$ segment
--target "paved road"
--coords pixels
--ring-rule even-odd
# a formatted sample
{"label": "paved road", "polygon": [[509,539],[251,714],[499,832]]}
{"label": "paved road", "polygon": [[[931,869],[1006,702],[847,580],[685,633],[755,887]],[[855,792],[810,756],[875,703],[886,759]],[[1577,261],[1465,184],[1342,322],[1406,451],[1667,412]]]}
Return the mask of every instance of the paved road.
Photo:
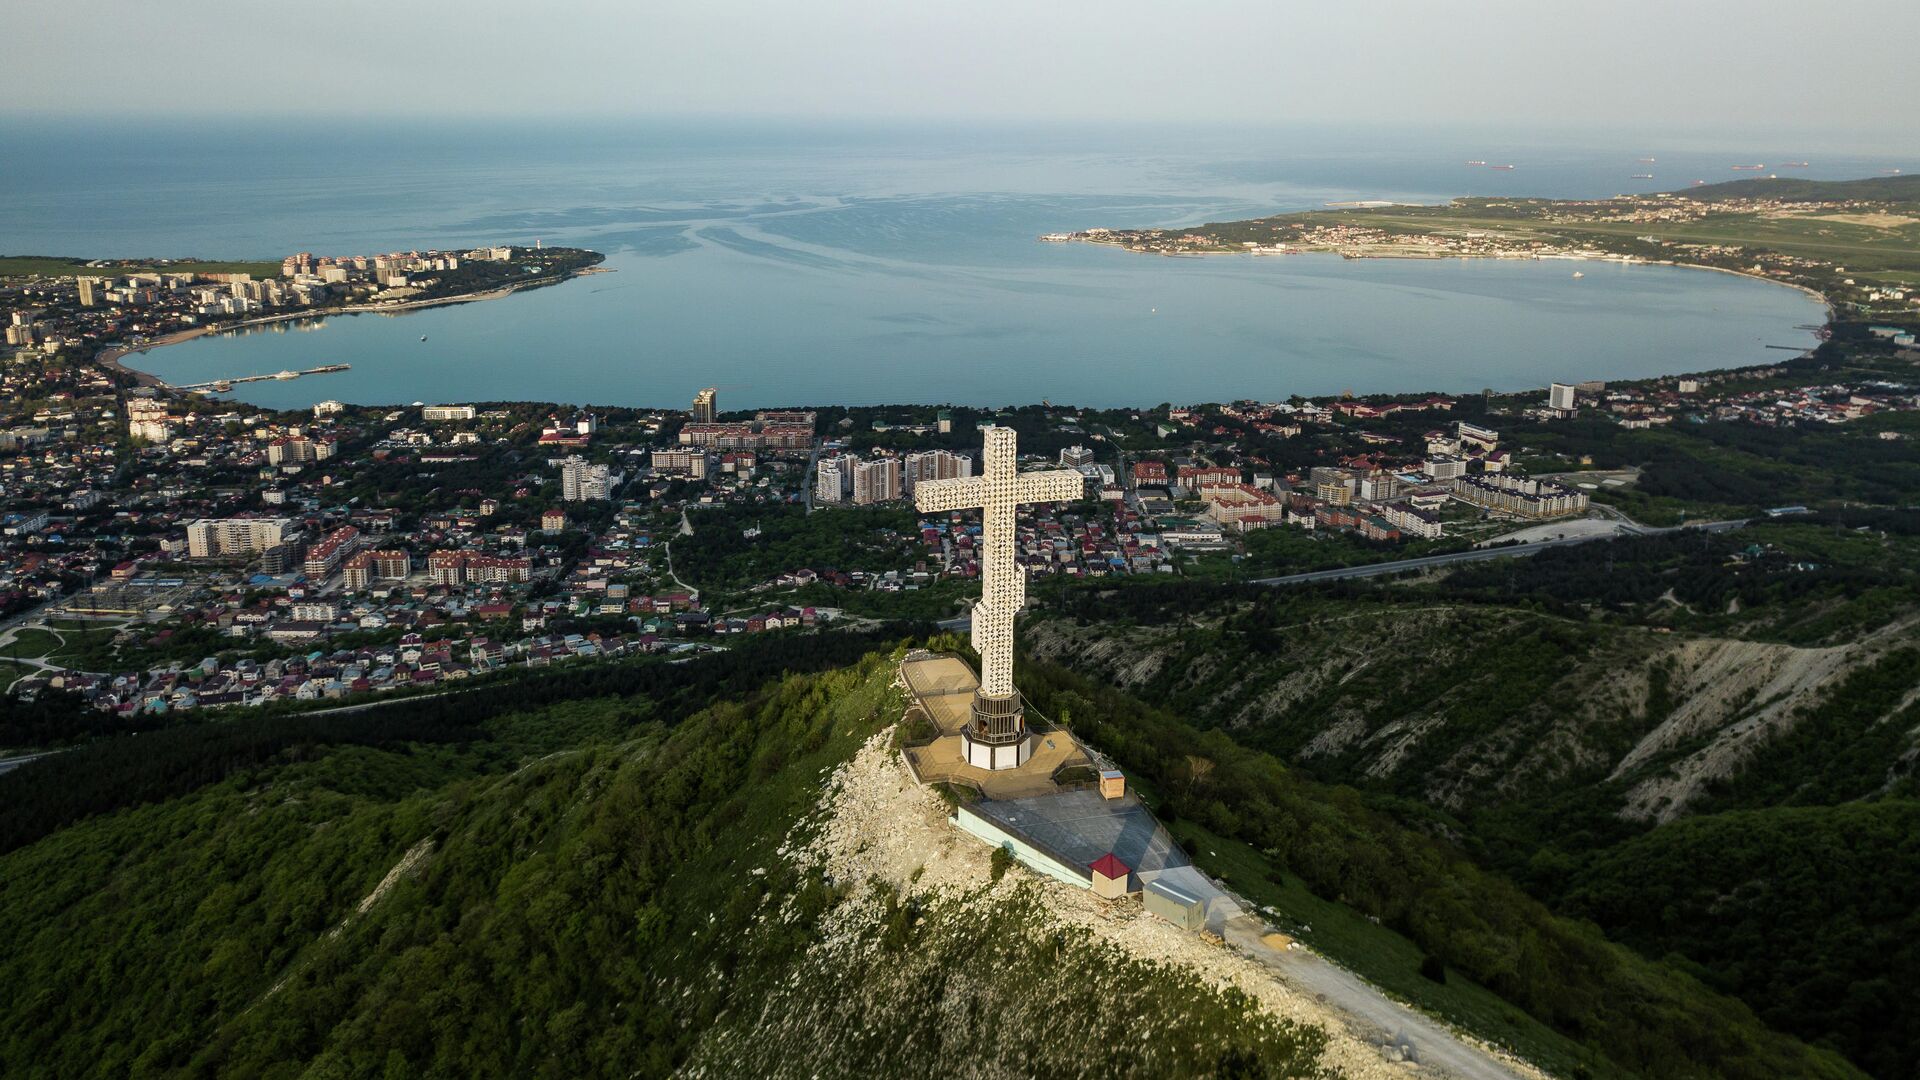
{"label": "paved road", "polygon": [[1744,526],[1746,519],[1661,528],[1622,524],[1618,532],[1601,535],[1579,536],[1492,548],[1481,549],[1251,580],[1252,584],[1280,586],[1397,574],[1431,569],[1456,564],[1502,558],[1530,556],[1544,549],[1613,540],[1621,536],[1653,536],[1685,531],[1724,532]]}
{"label": "paved road", "polygon": [[3,774],[33,761],[52,756],[63,751],[53,750],[0,759],[0,774]]}
{"label": "paved road", "polygon": [[1276,949],[1261,940],[1269,928],[1256,917],[1243,914],[1228,918],[1220,929],[1223,938],[1276,975],[1282,982],[1310,994],[1347,1017],[1357,1036],[1377,1046],[1392,1043],[1419,1065],[1461,1080],[1516,1080],[1523,1075],[1485,1051],[1460,1039],[1441,1022],[1391,999],[1358,976],[1311,951]]}

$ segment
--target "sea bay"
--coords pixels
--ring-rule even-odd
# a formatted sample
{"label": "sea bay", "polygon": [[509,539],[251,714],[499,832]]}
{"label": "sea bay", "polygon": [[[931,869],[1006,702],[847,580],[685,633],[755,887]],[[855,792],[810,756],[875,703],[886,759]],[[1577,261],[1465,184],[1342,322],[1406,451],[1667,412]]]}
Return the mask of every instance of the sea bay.
{"label": "sea bay", "polygon": [[[189,341],[126,361],[178,383],[348,362],[351,372],[238,387],[242,401],[291,408],[327,398],[378,404],[431,400],[550,400],[588,404],[681,406],[699,386],[721,386],[723,407],[816,403],[945,402],[992,405],[1048,399],[1101,406],[1342,392],[1515,390],[1565,379],[1617,379],[1754,364],[1791,355],[1766,346],[1808,346],[1824,311],[1813,297],[1756,280],[1673,267],[1518,260],[1344,260],[1334,256],[1165,258],[1035,239],[1051,229],[1205,222],[1362,197],[1429,202],[1464,193],[1607,194],[1626,152],[1542,146],[1534,177],[1463,168],[1451,145],[1410,137],[1376,146],[1322,132],[1252,143],[1234,136],[759,130],[512,132],[323,131],[304,141],[256,131],[224,155],[187,155],[156,135],[128,136],[132,151],[110,160],[35,163],[10,175],[0,231],[8,252],[276,257],[298,249],[330,254],[489,243],[569,243],[608,252],[607,272],[497,300],[387,316],[361,315]],[[222,178],[197,174],[209,156],[228,162]]]}

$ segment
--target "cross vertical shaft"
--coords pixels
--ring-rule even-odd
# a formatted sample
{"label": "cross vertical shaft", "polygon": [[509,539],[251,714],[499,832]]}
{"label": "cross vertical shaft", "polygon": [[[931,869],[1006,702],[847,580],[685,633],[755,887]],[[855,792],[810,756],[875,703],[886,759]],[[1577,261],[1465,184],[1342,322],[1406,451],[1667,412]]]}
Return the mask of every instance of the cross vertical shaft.
{"label": "cross vertical shaft", "polygon": [[1024,738],[1025,731],[1012,678],[1014,622],[1025,600],[1025,575],[1015,559],[1019,506],[1024,503],[1069,501],[1080,498],[1085,483],[1078,472],[1058,470],[1021,474],[1016,471],[1017,435],[1011,428],[994,427],[986,430],[982,476],[923,482],[916,486],[915,504],[923,513],[975,508],[982,509],[982,595],[971,611],[971,641],[981,660],[981,682],[974,706],[974,736],[990,742],[1013,742]]}

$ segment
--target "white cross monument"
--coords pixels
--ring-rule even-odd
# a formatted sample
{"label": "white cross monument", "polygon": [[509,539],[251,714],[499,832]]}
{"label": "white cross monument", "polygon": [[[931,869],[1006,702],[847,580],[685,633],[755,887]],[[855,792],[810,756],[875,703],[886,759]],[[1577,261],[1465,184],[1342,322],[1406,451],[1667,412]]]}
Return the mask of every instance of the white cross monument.
{"label": "white cross monument", "polygon": [[967,762],[985,769],[1009,769],[1025,763],[1033,750],[1012,676],[1014,621],[1025,600],[1025,576],[1014,557],[1018,505],[1079,500],[1084,492],[1084,478],[1079,472],[1066,470],[1015,473],[1017,434],[1009,427],[986,429],[982,476],[919,482],[915,488],[915,505],[926,514],[978,507],[983,510],[982,596],[971,611],[971,641],[981,660],[981,682],[972,706],[972,720],[960,733]]}

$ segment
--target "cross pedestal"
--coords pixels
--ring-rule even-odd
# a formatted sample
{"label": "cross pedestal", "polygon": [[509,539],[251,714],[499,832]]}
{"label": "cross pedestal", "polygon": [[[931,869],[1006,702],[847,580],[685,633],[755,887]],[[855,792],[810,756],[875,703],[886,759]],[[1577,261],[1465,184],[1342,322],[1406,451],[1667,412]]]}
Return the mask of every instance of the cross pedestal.
{"label": "cross pedestal", "polygon": [[960,735],[967,762],[988,769],[1009,769],[1024,764],[1032,754],[1032,739],[1024,723],[1023,709],[1012,679],[1014,621],[1025,600],[1025,575],[1014,559],[1019,504],[1079,500],[1085,481],[1077,471],[1056,470],[1016,473],[1017,437],[1013,429],[997,427],[986,430],[982,476],[922,482],[915,486],[915,504],[920,511],[930,513],[976,508],[982,509],[982,597],[972,608],[971,641],[981,660],[981,681],[972,706],[972,719]]}

